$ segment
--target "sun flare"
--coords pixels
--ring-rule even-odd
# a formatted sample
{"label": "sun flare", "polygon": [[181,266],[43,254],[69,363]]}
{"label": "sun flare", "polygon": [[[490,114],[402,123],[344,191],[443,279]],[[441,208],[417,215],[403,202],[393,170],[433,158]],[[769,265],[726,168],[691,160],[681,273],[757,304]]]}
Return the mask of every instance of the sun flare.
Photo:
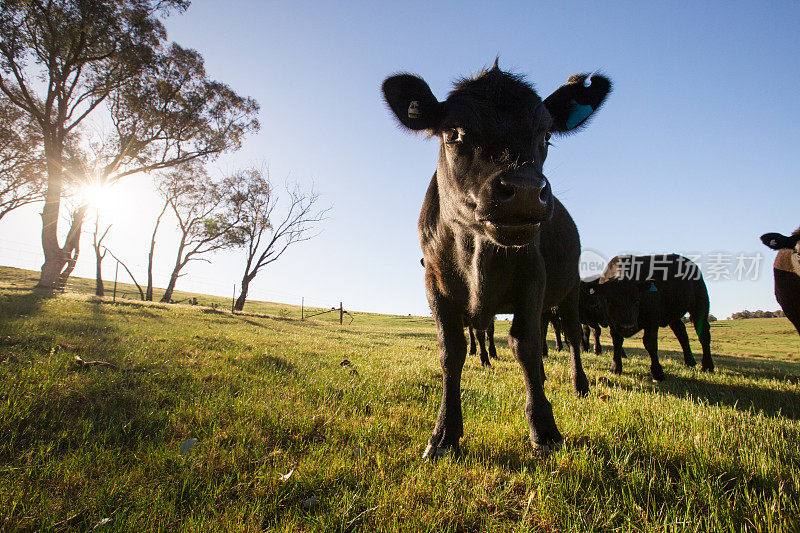
{"label": "sun flare", "polygon": [[101,212],[106,212],[114,208],[114,203],[116,199],[110,187],[97,184],[91,184],[84,187],[82,191],[82,197],[84,202],[93,210]]}

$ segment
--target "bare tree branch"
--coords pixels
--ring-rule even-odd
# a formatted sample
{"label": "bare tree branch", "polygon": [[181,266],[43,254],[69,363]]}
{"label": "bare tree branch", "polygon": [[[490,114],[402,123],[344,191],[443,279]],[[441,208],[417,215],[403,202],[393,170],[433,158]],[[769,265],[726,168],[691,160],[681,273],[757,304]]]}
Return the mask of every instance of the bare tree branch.
{"label": "bare tree branch", "polygon": [[103,247],[119,264],[121,264],[126,271],[137,288],[140,294],[140,298],[144,301],[144,293],[141,287],[138,283],[130,270],[123,261],[118,258],[109,248]]}
{"label": "bare tree branch", "polygon": [[253,167],[235,173],[227,179],[229,191],[228,199],[229,209],[238,213],[237,217],[240,222],[233,232],[232,237],[238,247],[245,248],[247,253],[244,272],[241,283],[241,292],[234,306],[235,310],[242,310],[247,297],[250,283],[264,267],[278,260],[292,245],[309,240],[319,235],[321,231],[314,231],[317,226],[327,218],[330,208],[318,208],[319,196],[313,189],[305,191],[297,184],[286,184],[285,208],[283,215],[279,218],[276,209],[279,204],[279,196],[269,180],[269,174],[266,168]]}

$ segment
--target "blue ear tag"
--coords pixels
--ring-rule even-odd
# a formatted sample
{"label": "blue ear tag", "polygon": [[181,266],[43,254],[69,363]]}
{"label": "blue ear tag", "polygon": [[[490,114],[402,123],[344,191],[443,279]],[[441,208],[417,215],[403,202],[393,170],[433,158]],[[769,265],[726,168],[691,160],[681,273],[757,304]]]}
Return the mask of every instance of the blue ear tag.
{"label": "blue ear tag", "polygon": [[657,292],[658,290],[654,284],[652,282],[651,285],[649,289],[650,292]]}
{"label": "blue ear tag", "polygon": [[567,129],[573,129],[590,116],[594,110],[590,105],[583,105],[575,103],[572,107],[569,117],[567,118],[566,125]]}

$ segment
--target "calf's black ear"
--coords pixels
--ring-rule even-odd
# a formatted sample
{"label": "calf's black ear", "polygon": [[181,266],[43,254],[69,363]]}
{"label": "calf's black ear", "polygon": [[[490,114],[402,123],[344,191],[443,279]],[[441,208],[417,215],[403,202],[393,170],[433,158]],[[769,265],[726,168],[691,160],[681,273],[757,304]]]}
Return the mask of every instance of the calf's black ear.
{"label": "calf's black ear", "polygon": [[399,74],[387,78],[383,83],[382,87],[384,98],[392,111],[403,126],[415,131],[436,129],[442,118],[442,105],[435,97],[426,82],[419,77],[409,74]]}
{"label": "calf's black ear", "polygon": [[766,233],[760,237],[763,244],[774,250],[789,249],[794,247],[795,243],[791,238],[778,233]]}
{"label": "calf's black ear", "polygon": [[612,89],[612,82],[604,75],[583,73],[571,76],[566,84],[562,86],[545,99],[544,103],[553,119],[553,123],[550,131],[556,133],[566,133],[576,131],[587,124],[589,117],[599,109]]}

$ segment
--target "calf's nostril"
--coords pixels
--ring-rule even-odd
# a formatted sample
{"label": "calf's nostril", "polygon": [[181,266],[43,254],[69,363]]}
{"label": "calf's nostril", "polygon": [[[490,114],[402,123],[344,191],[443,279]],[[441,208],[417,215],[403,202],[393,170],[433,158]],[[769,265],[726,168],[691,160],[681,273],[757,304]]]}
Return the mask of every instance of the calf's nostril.
{"label": "calf's nostril", "polygon": [[511,200],[515,197],[515,187],[511,184],[502,179],[496,181],[496,196],[499,201],[507,202]]}
{"label": "calf's nostril", "polygon": [[550,195],[550,189],[548,185],[547,184],[543,187],[542,187],[539,193],[539,200],[544,204],[545,204],[549,201]]}

